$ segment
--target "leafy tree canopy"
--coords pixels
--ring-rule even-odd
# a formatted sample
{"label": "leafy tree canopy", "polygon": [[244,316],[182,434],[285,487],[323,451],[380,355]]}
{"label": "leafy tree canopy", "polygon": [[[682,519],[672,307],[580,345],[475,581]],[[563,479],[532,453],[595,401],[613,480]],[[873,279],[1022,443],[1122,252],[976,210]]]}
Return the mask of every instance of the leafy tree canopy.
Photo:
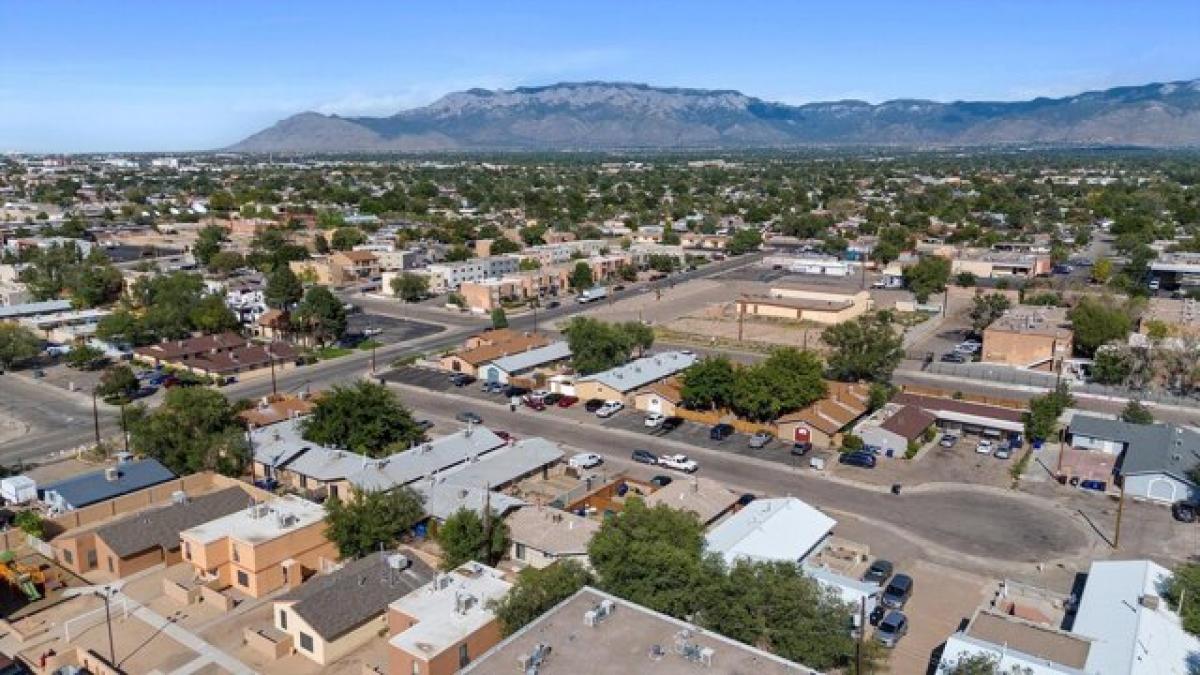
{"label": "leafy tree canopy", "polygon": [[336,385],[318,399],[311,415],[302,422],[302,432],[305,439],[319,444],[345,449],[372,457],[383,457],[424,441],[425,434],[417,425],[408,409],[402,405],[393,392],[384,385],[363,380],[350,385]]}
{"label": "leafy tree canopy", "polygon": [[530,567],[521,570],[513,587],[492,609],[500,621],[505,637],[512,634],[572,595],[581,588],[593,582],[591,573],[579,563],[566,558],[542,569]]}
{"label": "leafy tree canopy", "polygon": [[874,316],[863,316],[853,321],[831,326],[824,330],[820,339],[830,348],[827,357],[827,368],[831,378],[848,382],[867,380],[874,382],[889,382],[892,373],[903,358],[903,341],[886,315],[878,314]]}
{"label": "leafy tree canopy", "polygon": [[37,356],[41,349],[41,341],[35,333],[23,325],[7,322],[0,322],[0,366],[7,369],[17,364]]}
{"label": "leafy tree canopy", "polygon": [[168,390],[162,405],[151,411],[139,407],[129,412],[130,445],[135,451],[157,459],[174,472],[181,475],[206,470],[216,470],[227,475],[240,475],[248,450],[242,427],[236,422],[233,409],[225,397],[218,391],[201,387],[176,387]]}
{"label": "leafy tree canopy", "polygon": [[347,502],[333,496],[325,503],[327,528],[325,534],[338,548],[341,557],[349,559],[364,556],[378,551],[380,547],[389,548],[395,544],[401,536],[424,518],[425,512],[421,496],[409,487],[402,487],[386,492],[355,492]]}
{"label": "leafy tree canopy", "polygon": [[475,511],[462,507],[443,522],[437,532],[437,540],[443,555],[442,565],[444,569],[451,570],[469,561],[475,560],[490,565],[497,563],[508,547],[508,530],[504,522],[494,515],[485,523]]}
{"label": "leafy tree canopy", "polygon": [[1118,340],[1124,340],[1132,328],[1133,319],[1131,306],[1085,296],[1068,314],[1074,333],[1074,344],[1077,351],[1084,355],[1093,355],[1102,344]]}
{"label": "leafy tree canopy", "polygon": [[347,326],[346,312],[341,301],[325,286],[315,286],[308,290],[293,316],[293,320],[299,330],[310,335],[319,343],[323,345],[339,338],[345,333]]}
{"label": "leafy tree canopy", "polygon": [[427,276],[406,272],[392,278],[390,282],[391,288],[394,294],[405,302],[417,302],[428,293],[429,283]]}
{"label": "leafy tree canopy", "polygon": [[904,278],[907,286],[914,294],[918,302],[926,302],[930,295],[943,292],[949,279],[951,270],[951,263],[948,259],[936,256],[923,258],[917,263],[904,269]]}

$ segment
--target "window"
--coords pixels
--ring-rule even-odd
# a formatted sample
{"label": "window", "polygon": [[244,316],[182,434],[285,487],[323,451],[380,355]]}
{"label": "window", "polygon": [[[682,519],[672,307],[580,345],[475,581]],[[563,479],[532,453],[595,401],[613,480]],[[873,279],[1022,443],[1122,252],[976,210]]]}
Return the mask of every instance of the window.
{"label": "window", "polygon": [[64,562],[68,564],[73,564],[73,553],[69,550],[63,550],[62,553]]}
{"label": "window", "polygon": [[240,562],[240,557],[238,548],[235,544],[232,548],[232,558],[234,562]]}
{"label": "window", "polygon": [[98,564],[97,552],[94,550],[88,550],[86,557],[87,565],[87,569],[95,569]]}
{"label": "window", "polygon": [[521,543],[517,543],[515,546],[515,553],[514,557],[518,560],[525,560],[526,549],[525,545]]}
{"label": "window", "polygon": [[115,569],[114,560],[112,556],[107,556],[107,561],[108,571],[111,573],[115,573]]}
{"label": "window", "polygon": [[311,653],[314,648],[312,636],[304,632],[299,632],[300,648]]}
{"label": "window", "polygon": [[279,621],[280,629],[286,631],[287,629],[287,615],[285,610],[281,609],[279,612]]}
{"label": "window", "polygon": [[248,588],[249,584],[248,575],[245,571],[239,570],[237,572],[237,583],[244,588]]}
{"label": "window", "polygon": [[459,668],[465,668],[470,662],[468,647],[467,643],[463,642],[459,647]]}
{"label": "window", "polygon": [[412,663],[412,675],[421,675],[420,662],[415,660]]}

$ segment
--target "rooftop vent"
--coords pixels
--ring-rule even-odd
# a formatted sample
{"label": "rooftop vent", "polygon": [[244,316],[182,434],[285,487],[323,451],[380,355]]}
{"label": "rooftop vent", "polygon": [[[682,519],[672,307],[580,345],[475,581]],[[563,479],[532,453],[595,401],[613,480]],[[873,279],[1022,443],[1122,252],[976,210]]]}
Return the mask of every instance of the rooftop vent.
{"label": "rooftop vent", "polygon": [[117,481],[120,477],[120,470],[116,467],[107,467],[104,472],[105,480],[109,482],[113,482]]}
{"label": "rooftop vent", "polygon": [[187,493],[181,490],[173,492],[171,496],[171,502],[174,504],[186,504],[188,501]]}
{"label": "rooftop vent", "polygon": [[550,646],[544,643],[538,643],[533,649],[530,654],[522,654],[518,659],[520,667],[526,675],[537,675],[540,668],[550,656],[552,649]]}
{"label": "rooftop vent", "polygon": [[610,599],[605,599],[591,609],[584,613],[584,624],[590,627],[594,627],[610,616],[615,612],[615,603]]}

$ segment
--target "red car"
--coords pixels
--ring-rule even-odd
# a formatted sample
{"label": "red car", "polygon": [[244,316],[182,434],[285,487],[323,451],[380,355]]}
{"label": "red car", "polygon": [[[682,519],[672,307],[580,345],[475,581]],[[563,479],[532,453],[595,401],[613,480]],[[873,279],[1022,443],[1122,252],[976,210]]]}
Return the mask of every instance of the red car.
{"label": "red car", "polygon": [[574,396],[563,396],[557,401],[557,406],[561,408],[568,408],[577,403],[579,399]]}
{"label": "red car", "polygon": [[515,442],[516,438],[513,435],[506,431],[500,430],[493,430],[494,434],[509,443]]}
{"label": "red car", "polygon": [[536,411],[540,411],[545,410],[546,406],[541,399],[526,395],[522,400],[524,405]]}

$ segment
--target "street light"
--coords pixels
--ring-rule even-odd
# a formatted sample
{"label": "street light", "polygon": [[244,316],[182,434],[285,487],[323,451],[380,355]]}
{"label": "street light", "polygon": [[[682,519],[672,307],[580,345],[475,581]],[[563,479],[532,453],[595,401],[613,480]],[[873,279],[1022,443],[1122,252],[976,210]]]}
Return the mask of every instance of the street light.
{"label": "street light", "polygon": [[120,580],[109,584],[90,586],[64,590],[64,597],[68,598],[87,595],[91,595],[101,598],[104,604],[109,646],[109,663],[112,668],[117,669],[117,662],[115,658],[115,648],[111,620],[110,601],[118,595],[125,582]]}

